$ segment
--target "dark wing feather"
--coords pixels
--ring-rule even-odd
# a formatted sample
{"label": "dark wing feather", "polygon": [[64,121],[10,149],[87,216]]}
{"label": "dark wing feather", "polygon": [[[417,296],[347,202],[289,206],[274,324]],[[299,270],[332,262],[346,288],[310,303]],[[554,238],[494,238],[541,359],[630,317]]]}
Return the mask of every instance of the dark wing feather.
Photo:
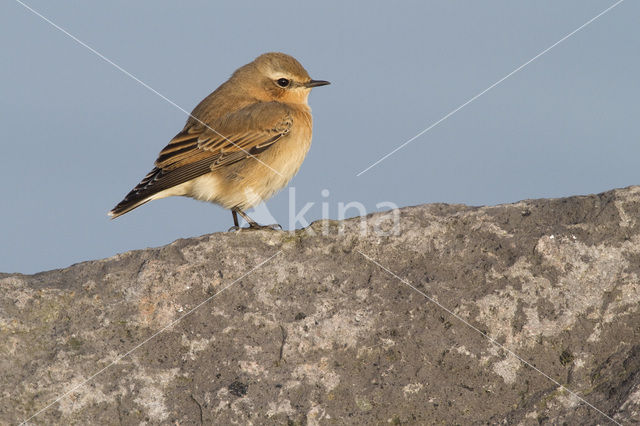
{"label": "dark wing feather", "polygon": [[113,217],[117,217],[143,204],[153,195],[215,170],[259,154],[263,152],[289,133],[293,124],[292,114],[285,105],[277,103],[258,103],[229,115],[223,120],[208,126],[199,124],[189,127],[174,137],[160,153],[155,163],[155,167],[142,180],[109,214]]}

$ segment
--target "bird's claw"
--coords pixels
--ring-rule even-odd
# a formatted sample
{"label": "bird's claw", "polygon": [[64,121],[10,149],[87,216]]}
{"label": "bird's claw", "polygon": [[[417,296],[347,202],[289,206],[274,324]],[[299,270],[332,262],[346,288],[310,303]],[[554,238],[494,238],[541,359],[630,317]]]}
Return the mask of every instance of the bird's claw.
{"label": "bird's claw", "polygon": [[282,230],[282,226],[278,224],[264,225],[260,225],[256,223],[252,223],[251,225],[250,223],[249,229],[258,230],[269,230],[280,231]]}
{"label": "bird's claw", "polygon": [[282,226],[278,224],[264,225],[260,225],[256,223],[252,223],[247,227],[232,226],[227,232],[238,232],[248,230],[263,230],[282,231]]}

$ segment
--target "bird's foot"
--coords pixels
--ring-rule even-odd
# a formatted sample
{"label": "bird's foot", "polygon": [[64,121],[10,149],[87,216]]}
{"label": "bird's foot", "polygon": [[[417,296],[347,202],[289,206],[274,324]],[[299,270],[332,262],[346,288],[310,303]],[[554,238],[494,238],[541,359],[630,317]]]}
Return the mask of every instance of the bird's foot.
{"label": "bird's foot", "polygon": [[254,224],[250,224],[249,229],[260,230],[267,230],[282,231],[282,226],[278,224],[264,225],[260,225],[256,223],[252,223]]}
{"label": "bird's foot", "polygon": [[282,226],[278,224],[264,225],[260,225],[254,222],[255,223],[250,223],[248,227],[244,227],[234,226],[230,228],[227,232],[237,232],[251,230],[265,230],[278,231],[282,231]]}

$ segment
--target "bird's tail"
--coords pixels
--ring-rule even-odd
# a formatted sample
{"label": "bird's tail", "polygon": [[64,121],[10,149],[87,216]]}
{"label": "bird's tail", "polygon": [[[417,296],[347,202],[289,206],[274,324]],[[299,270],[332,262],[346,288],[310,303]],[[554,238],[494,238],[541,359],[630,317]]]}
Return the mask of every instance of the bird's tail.
{"label": "bird's tail", "polygon": [[154,197],[162,188],[153,189],[152,185],[155,179],[161,174],[161,169],[155,168],[145,176],[140,183],[127,194],[122,201],[117,204],[108,214],[112,220],[154,199]]}
{"label": "bird's tail", "polygon": [[127,200],[126,198],[115,206],[112,210],[108,212],[108,216],[112,219],[114,219],[129,212],[134,209],[152,200],[154,196],[150,196],[145,199],[135,201],[133,200]]}

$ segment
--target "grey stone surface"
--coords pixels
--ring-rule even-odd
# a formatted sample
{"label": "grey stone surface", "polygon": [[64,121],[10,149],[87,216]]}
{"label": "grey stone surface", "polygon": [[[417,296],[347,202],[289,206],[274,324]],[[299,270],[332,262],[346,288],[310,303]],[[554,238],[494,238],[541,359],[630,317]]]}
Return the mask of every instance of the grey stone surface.
{"label": "grey stone surface", "polygon": [[[0,424],[21,423],[67,392],[71,392],[29,421],[33,424],[481,424],[609,424],[608,418],[505,350],[507,348],[621,424],[640,423],[640,186],[595,195],[549,200],[531,200],[492,207],[434,204],[401,209],[399,235],[381,236],[372,232],[378,221],[390,222],[384,214],[368,216],[364,235],[359,220],[317,223],[296,233],[265,231],[213,234],[33,275],[3,275],[0,279]],[[406,284],[362,256],[362,252],[405,280]],[[425,298],[417,290],[431,297],[455,316]]]}

